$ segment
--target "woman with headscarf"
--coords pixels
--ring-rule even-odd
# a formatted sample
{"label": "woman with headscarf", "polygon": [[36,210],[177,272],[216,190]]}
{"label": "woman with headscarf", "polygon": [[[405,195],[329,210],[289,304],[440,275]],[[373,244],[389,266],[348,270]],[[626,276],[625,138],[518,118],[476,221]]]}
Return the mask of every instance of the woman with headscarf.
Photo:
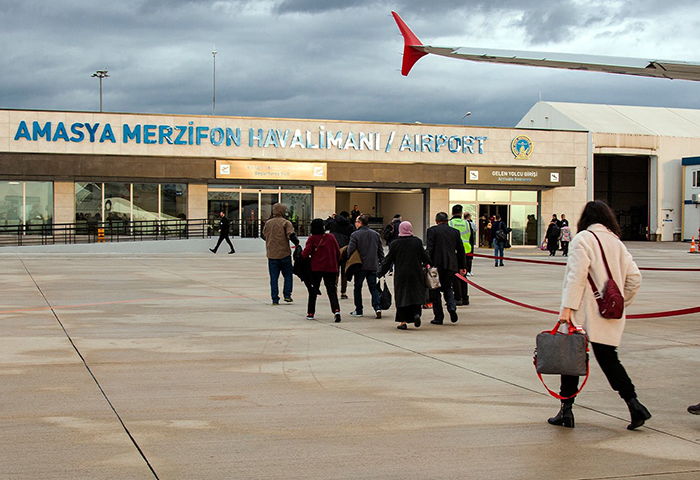
{"label": "woman with headscarf", "polygon": [[421,306],[425,301],[425,273],[423,267],[430,263],[430,258],[424,248],[421,240],[413,235],[411,222],[404,221],[399,224],[399,237],[391,243],[388,253],[385,257],[378,273],[378,277],[385,275],[389,270],[392,264],[394,265],[394,296],[397,311],[395,321],[399,323],[397,329],[406,330],[409,322],[418,328],[421,324]]}
{"label": "woman with headscarf", "polygon": [[324,222],[321,218],[316,218],[311,223],[311,235],[308,239],[302,254],[303,259],[311,258],[311,276],[304,281],[309,294],[306,320],[313,320],[315,315],[316,303],[321,281],[325,283],[331,309],[336,323],[341,321],[340,308],[336,287],[336,278],[338,271],[338,263],[340,256],[340,250],[334,235],[325,233]]}

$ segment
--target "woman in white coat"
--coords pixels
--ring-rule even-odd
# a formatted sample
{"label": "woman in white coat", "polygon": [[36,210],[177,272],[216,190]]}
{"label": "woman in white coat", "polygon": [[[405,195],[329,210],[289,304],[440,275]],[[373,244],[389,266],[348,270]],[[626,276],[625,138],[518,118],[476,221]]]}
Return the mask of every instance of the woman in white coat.
{"label": "woman in white coat", "polygon": [[[564,281],[559,322],[582,325],[587,334],[596,359],[611,385],[627,403],[631,416],[631,422],[627,428],[632,430],[642,426],[652,415],[638,400],[634,385],[619,360],[617,352],[625,325],[625,314],[619,319],[604,318],[600,315],[598,305],[588,280],[589,273],[601,294],[608,278],[601,251],[602,244],[613,279],[623,292],[625,308],[633,301],[641,285],[641,274],[631,255],[619,238],[621,230],[612,210],[603,201],[587,202],[577,226],[578,233],[571,242]],[[574,428],[574,418],[572,410],[574,398],[563,400],[558,415],[547,420],[551,424]],[[560,396],[569,397],[577,393],[579,377],[562,375]]]}

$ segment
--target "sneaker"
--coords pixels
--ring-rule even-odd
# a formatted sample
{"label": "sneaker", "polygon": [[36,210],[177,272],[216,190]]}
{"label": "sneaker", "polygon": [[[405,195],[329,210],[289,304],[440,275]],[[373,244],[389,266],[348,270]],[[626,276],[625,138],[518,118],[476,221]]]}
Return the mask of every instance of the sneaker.
{"label": "sneaker", "polygon": [[284,302],[288,303],[292,303],[293,301],[294,300],[290,297],[285,297],[284,300]]}
{"label": "sneaker", "polygon": [[434,325],[443,325],[443,320],[432,319],[430,323]]}
{"label": "sneaker", "polygon": [[343,300],[348,299],[348,296],[345,294],[341,294],[340,299]]}
{"label": "sneaker", "polygon": [[419,328],[421,325],[421,319],[420,315],[415,315],[414,318],[414,326],[415,328]]}
{"label": "sneaker", "polygon": [[309,313],[308,315],[307,313],[306,319],[309,320],[314,320],[314,314]]}
{"label": "sneaker", "polygon": [[272,301],[271,305],[275,306],[278,305],[279,305],[279,301]]}
{"label": "sneaker", "polygon": [[468,306],[470,304],[469,299],[465,299],[467,300],[463,300],[463,306]]}
{"label": "sneaker", "polygon": [[469,276],[473,276],[473,273],[472,272],[468,272],[467,275],[467,276],[471,277]]}
{"label": "sneaker", "polygon": [[334,315],[335,319],[335,323],[340,323],[341,321],[341,316],[339,312],[336,312]]}
{"label": "sneaker", "polygon": [[692,414],[699,415],[700,415],[700,403],[698,404],[689,406],[687,409],[688,412]]}
{"label": "sneaker", "polygon": [[227,253],[229,254],[234,254],[235,252],[235,250],[232,250]]}
{"label": "sneaker", "polygon": [[357,312],[357,310],[356,310],[352,312],[351,311],[350,316],[355,317],[363,317],[363,313],[361,312]]}
{"label": "sneaker", "polygon": [[216,251],[215,250],[210,248],[209,250],[214,254],[216,254]]}
{"label": "sneaker", "polygon": [[403,330],[407,330],[407,325],[405,324],[401,324],[397,326],[397,329]]}
{"label": "sneaker", "polygon": [[424,309],[431,309],[433,308],[433,304],[431,303],[425,303],[427,304],[423,304],[421,308]]}
{"label": "sneaker", "polygon": [[452,323],[456,323],[458,320],[458,315],[456,311],[449,311],[450,319]]}
{"label": "sneaker", "polygon": [[382,314],[381,310],[377,310],[375,311],[376,317],[376,319],[380,319],[382,318]]}

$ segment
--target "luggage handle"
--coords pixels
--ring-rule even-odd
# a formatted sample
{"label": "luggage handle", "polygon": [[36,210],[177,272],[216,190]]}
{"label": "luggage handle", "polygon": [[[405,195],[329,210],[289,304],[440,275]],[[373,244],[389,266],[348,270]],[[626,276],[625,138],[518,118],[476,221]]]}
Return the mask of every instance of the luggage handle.
{"label": "luggage handle", "polygon": [[[590,361],[587,361],[587,369],[585,378],[579,389],[572,396],[564,397],[550,389],[546,384],[541,374],[537,372],[538,377],[549,394],[560,400],[567,400],[575,397],[582,391],[586,384],[590,373]],[[569,336],[577,332],[583,332],[582,327],[574,325],[573,322],[569,321],[568,334]],[[557,334],[561,324],[558,322],[551,331],[546,330],[541,333],[549,333],[553,335]],[[535,354],[533,358],[533,363],[536,369],[537,367],[537,353],[535,349]],[[589,353],[588,341],[586,343],[586,352]]]}

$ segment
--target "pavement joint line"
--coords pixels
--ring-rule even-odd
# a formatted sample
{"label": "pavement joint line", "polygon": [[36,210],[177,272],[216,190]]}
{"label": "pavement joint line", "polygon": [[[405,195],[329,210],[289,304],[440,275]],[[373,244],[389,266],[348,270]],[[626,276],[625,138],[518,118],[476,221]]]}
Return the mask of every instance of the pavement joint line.
{"label": "pavement joint line", "polygon": [[[461,365],[421,352],[384,340],[379,339],[363,333],[353,331],[335,324],[324,323],[325,325],[373,340],[429,359],[434,360],[483,377],[542,396],[549,397],[548,394],[488,374],[470,369]],[[700,441],[689,439],[652,427],[646,425],[643,427],[656,432],[665,435],[697,445],[700,445]],[[620,420],[625,423],[629,420],[591,407],[588,407],[579,403],[577,407],[601,414],[608,417]]]}
{"label": "pavement joint line", "polygon": [[42,297],[47,304],[56,320],[73,348],[79,357],[91,377],[103,396],[129,438],[146,464],[156,480],[160,480],[153,467],[122,419],[101,385],[90,368],[87,362],[73,341],[73,340],[38,284],[22,259],[20,258],[21,263]]}
{"label": "pavement joint line", "polygon": [[[381,343],[439,362],[455,367],[464,371],[472,373],[519,389],[545,397],[549,397],[548,394],[482,372],[476,371],[455,363],[387,341],[369,335],[351,330],[343,326],[333,323],[326,323],[314,318],[314,322],[354,334]],[[217,285],[213,285],[158,267],[154,267],[159,270],[172,275],[197,283],[214,288],[236,295],[236,293]],[[675,438],[696,445],[700,445],[700,441],[691,440],[662,430],[645,425],[644,427],[655,432]],[[578,407],[601,414],[605,416],[625,422],[629,420],[581,404],[577,404]],[[247,298],[254,301],[258,300],[248,296],[242,295],[238,298]],[[295,316],[303,317],[305,315],[287,312]],[[146,267],[153,268],[141,262],[137,262]]]}
{"label": "pavement joint line", "polygon": [[622,475],[599,477],[590,477],[580,478],[576,480],[605,480],[628,479],[665,476],[670,475],[686,474],[695,473],[700,473],[700,470],[694,470],[684,470],[664,472],[652,473],[644,473],[638,474]]}

